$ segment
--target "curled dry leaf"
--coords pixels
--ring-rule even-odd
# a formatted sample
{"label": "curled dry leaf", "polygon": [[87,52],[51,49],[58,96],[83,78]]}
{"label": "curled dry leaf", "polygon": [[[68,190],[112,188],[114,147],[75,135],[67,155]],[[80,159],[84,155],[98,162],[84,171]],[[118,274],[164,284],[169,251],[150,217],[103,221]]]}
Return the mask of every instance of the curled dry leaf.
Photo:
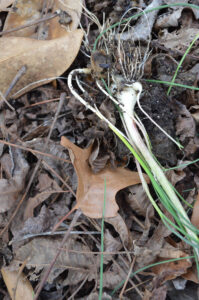
{"label": "curled dry leaf", "polygon": [[29,169],[29,165],[28,164],[22,155],[20,151],[20,150],[12,148],[14,149],[12,151],[13,155],[14,165],[14,170],[13,175],[12,177],[8,179],[4,179],[4,178],[0,179],[0,213],[5,212],[9,210],[15,203],[21,191],[23,190],[25,182],[26,177]]}
{"label": "curled dry leaf", "polygon": [[144,190],[143,189],[142,185],[135,185],[133,186],[128,188],[129,193],[126,199],[130,206],[137,214],[145,217],[148,210],[148,217],[151,218],[154,216],[154,211],[153,207]]}
{"label": "curled dry leaf", "polygon": [[10,296],[12,300],[22,300],[20,299],[32,300],[33,298],[34,292],[32,287],[29,281],[26,276],[22,273],[16,272],[18,271],[14,271],[9,267],[3,267],[1,270],[2,275],[7,288]]}
{"label": "curled dry leaf", "polygon": [[199,229],[199,195],[198,193],[197,198],[194,204],[192,215],[191,219],[191,223],[197,228]]}
{"label": "curled dry leaf", "polygon": [[[104,195],[105,179],[106,181],[106,204],[105,217],[113,217],[117,215],[118,207],[115,198],[116,193],[120,190],[128,186],[140,183],[140,179],[137,172],[132,172],[123,168],[118,168],[114,170],[108,167],[103,170],[97,174],[93,174],[88,164],[88,159],[90,155],[91,151],[91,146],[86,149],[82,149],[71,142],[66,138],[62,137],[61,141],[61,145],[67,148],[69,151],[73,165],[76,171],[78,179],[78,185],[76,195],[77,204],[76,205],[76,209],[80,208],[85,215],[94,218],[100,218],[102,217],[104,201]],[[147,176],[145,176],[146,180],[149,181]]]}
{"label": "curled dry leaf", "polygon": [[[12,92],[12,97],[16,98],[35,87],[51,81],[53,77],[60,76],[73,62],[79,50],[83,34],[82,30],[77,30],[65,33],[65,35],[55,39],[45,41],[19,37],[4,37],[0,39],[0,91],[4,94],[8,88],[11,82],[23,65],[27,67],[27,71],[26,72],[15,86]],[[36,83],[35,81],[41,81]]]}

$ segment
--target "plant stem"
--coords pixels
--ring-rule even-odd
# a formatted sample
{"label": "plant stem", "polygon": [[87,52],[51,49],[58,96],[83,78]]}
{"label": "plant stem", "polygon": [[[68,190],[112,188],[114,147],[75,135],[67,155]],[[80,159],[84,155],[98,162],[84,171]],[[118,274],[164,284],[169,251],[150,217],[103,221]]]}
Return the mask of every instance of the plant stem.
{"label": "plant stem", "polygon": [[[191,240],[195,241],[195,245],[197,240],[199,242],[197,235],[191,230],[190,230],[186,224],[191,225],[190,221],[181,203],[172,187],[170,183],[166,177],[163,171],[155,160],[146,146],[138,130],[134,121],[129,115],[129,109],[133,115],[135,104],[141,93],[142,87],[140,83],[133,83],[132,85],[127,87],[125,91],[124,90],[118,93],[117,97],[120,102],[124,105],[123,122],[125,123],[126,132],[129,139],[132,144],[135,145],[138,150],[145,160],[149,166],[156,180],[160,184],[172,203],[174,205],[178,215]],[[199,259],[199,250],[196,246],[195,250],[197,255]],[[128,114],[124,112],[128,110]]]}

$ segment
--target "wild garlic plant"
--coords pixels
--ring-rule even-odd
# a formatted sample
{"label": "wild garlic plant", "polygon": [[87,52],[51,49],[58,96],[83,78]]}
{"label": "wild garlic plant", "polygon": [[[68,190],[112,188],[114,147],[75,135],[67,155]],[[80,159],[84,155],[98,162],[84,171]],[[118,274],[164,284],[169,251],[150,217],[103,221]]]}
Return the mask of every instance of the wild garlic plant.
{"label": "wild garlic plant", "polygon": [[[150,54],[149,46],[150,44],[150,38],[147,42],[145,48],[142,47],[140,41],[136,39],[136,32],[133,39],[123,41],[122,36],[123,32],[130,29],[130,22],[125,23],[122,28],[122,19],[118,31],[106,30],[106,35],[102,37],[99,43],[101,52],[103,58],[104,53],[108,56],[112,50],[115,62],[112,67],[112,71],[107,73],[107,80],[109,85],[106,89],[103,87],[105,83],[101,70],[107,67],[107,62],[102,60],[100,63],[91,60],[91,64],[92,68],[77,69],[70,72],[68,76],[68,86],[71,92],[85,107],[93,112],[102,120],[107,123],[110,128],[125,144],[135,156],[137,167],[142,183],[144,189],[149,198],[162,220],[169,229],[187,243],[193,247],[195,255],[198,261],[199,255],[199,244],[198,231],[191,223],[174,188],[168,180],[162,168],[152,153],[147,133],[142,123],[135,113],[135,107],[136,103],[149,119],[154,123],[179,147],[182,146],[171,137],[157,124],[151,118],[143,109],[140,104],[140,99],[142,91],[142,85],[140,82],[144,72],[144,66]],[[85,94],[85,90],[77,76],[81,74],[92,74],[98,88],[116,104],[119,108],[121,119],[126,133],[124,133],[113,125],[99,110],[95,104],[92,105],[80,96],[73,86],[73,78],[83,94]],[[155,201],[152,196],[142,173],[143,168],[150,178],[158,199],[170,213],[175,221],[174,222],[165,216],[158,205],[157,200]],[[87,10],[87,14],[91,19],[92,17]],[[98,70],[95,65],[98,63]]]}

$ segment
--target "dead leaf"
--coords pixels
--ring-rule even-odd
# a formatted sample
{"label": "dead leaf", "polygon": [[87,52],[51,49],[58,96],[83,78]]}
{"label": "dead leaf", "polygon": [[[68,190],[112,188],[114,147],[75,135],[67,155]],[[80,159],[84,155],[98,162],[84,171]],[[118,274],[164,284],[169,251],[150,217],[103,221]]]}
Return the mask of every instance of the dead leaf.
{"label": "dead leaf", "polygon": [[[8,88],[11,82],[16,75],[18,71],[22,66],[26,66],[27,70],[26,72],[15,86],[12,92],[12,97],[16,98],[28,91],[38,86],[46,83],[52,81],[52,77],[60,76],[73,62],[79,50],[83,35],[83,31],[79,29],[72,32],[69,32],[59,38],[46,41],[37,40],[20,37],[2,37],[0,40],[0,91],[4,94]],[[36,83],[35,81],[41,81]]]}
{"label": "dead leaf", "polygon": [[[9,267],[3,267],[1,270],[2,275],[7,288],[10,296],[12,300],[22,300],[20,299],[32,300],[33,298],[34,292],[32,287],[29,281],[26,276],[22,273],[20,274],[16,271],[11,270],[11,268]],[[16,295],[15,292],[15,288],[16,290]],[[15,294],[15,298],[14,296]]]}
{"label": "dead leaf", "polygon": [[144,295],[143,300],[164,300],[166,299],[167,291],[167,287],[166,285],[162,285],[164,286],[156,287],[151,291],[153,292],[148,292],[150,291],[146,290]]}
{"label": "dead leaf", "polygon": [[186,273],[181,276],[187,280],[194,282],[198,284],[199,282],[197,268],[195,264],[193,264],[191,268],[188,269],[187,273]]}
{"label": "dead leaf", "polygon": [[168,13],[168,12],[164,14],[159,15],[156,21],[155,26],[156,29],[165,28],[172,26],[173,27],[177,27],[178,25],[178,21],[181,16],[181,15],[183,8],[184,7],[180,7],[177,9],[172,11],[172,13]]}
{"label": "dead leaf", "polygon": [[183,141],[187,138],[192,138],[195,136],[195,132],[196,128],[195,124],[190,112],[187,109],[185,105],[178,103],[179,104],[178,115],[176,123],[176,135],[180,135],[180,140]]}
{"label": "dead leaf", "polygon": [[192,116],[198,125],[199,123],[199,105],[193,105],[195,106],[191,106],[189,110],[190,110]]}
{"label": "dead leaf", "polygon": [[[125,40],[129,39],[133,39],[134,41],[141,40],[148,40],[149,36],[150,38],[152,28],[155,21],[156,17],[158,13],[158,10],[155,10],[146,16],[145,14],[141,16],[134,27],[130,30],[121,34],[120,39]],[[158,6],[161,5],[162,1],[163,0],[152,0],[151,3],[142,11],[153,9],[153,8]]]}
{"label": "dead leaf", "polygon": [[196,28],[183,28],[179,30],[169,33],[167,29],[163,29],[161,33],[161,37],[158,40],[159,43],[163,45],[167,48],[169,48],[173,50],[185,51],[198,33],[198,29]]}
{"label": "dead leaf", "polygon": [[24,220],[26,220],[29,218],[33,217],[34,208],[36,207],[51,196],[52,193],[59,192],[63,191],[56,182],[56,181],[52,179],[46,174],[40,174],[39,178],[38,179],[39,182],[37,187],[38,191],[38,192],[34,197],[30,197],[26,206],[24,214]]}
{"label": "dead leaf", "polygon": [[[118,191],[128,186],[140,183],[140,179],[137,172],[132,172],[123,168],[118,168],[114,170],[110,168],[106,168],[97,174],[93,174],[88,164],[88,159],[90,155],[91,151],[91,146],[86,149],[82,149],[71,142],[66,138],[62,136],[61,141],[61,145],[67,148],[69,151],[73,165],[76,171],[78,178],[78,185],[76,195],[77,205],[76,203],[76,208],[80,208],[84,214],[92,218],[101,218],[102,216],[104,200],[104,193],[105,179],[106,181],[106,206],[105,217],[112,217],[117,216],[118,206],[115,200],[115,196]],[[145,176],[145,177],[148,182],[147,176]]]}
{"label": "dead leaf", "polygon": [[[47,282],[52,283],[55,278],[66,269],[70,269],[73,274],[82,273],[84,274],[84,279],[87,274],[89,280],[92,280],[95,276],[98,266],[96,263],[96,258],[95,254],[92,254],[88,246],[77,240],[71,235],[68,240],[56,261],[52,271],[49,276]],[[19,264],[19,263],[24,261],[28,256],[28,261],[25,268],[31,269],[35,266],[35,271],[32,273],[37,273],[43,270],[43,274],[55,256],[57,252],[57,250],[60,246],[62,239],[57,237],[55,238],[48,237],[42,238],[39,237],[34,239],[25,245],[17,249],[15,254],[15,260],[13,261],[13,265]],[[29,276],[34,278],[35,274]],[[66,279],[71,283],[70,278]],[[73,285],[80,281],[73,282]],[[81,275],[80,282],[82,279]]]}
{"label": "dead leaf", "polygon": [[[175,170],[169,170],[166,172],[166,176],[173,186],[175,186],[175,184],[183,179],[186,175],[186,173],[182,170],[186,167],[182,168],[184,167],[180,168],[179,168]],[[182,162],[180,161],[176,164],[177,167],[180,163],[181,166]],[[188,161],[183,161],[183,164],[186,164],[187,162]]]}
{"label": "dead leaf", "polygon": [[133,186],[128,188],[129,193],[127,197],[126,196],[126,200],[134,212],[135,211],[138,215],[145,216],[146,216],[147,210],[149,219],[153,217],[154,215],[154,211],[153,207],[144,190],[143,189],[142,185],[135,185]]}
{"label": "dead leaf", "polygon": [[8,179],[4,179],[4,178],[0,179],[0,213],[5,212],[9,210],[15,203],[21,191],[23,190],[25,182],[26,177],[29,169],[29,165],[28,164],[22,155],[20,150],[16,149],[13,148],[12,150],[14,162],[14,170],[13,175],[12,177]]}
{"label": "dead leaf", "polygon": [[129,232],[126,224],[120,214],[119,213],[114,217],[105,219],[105,221],[113,226],[117,233],[118,233],[123,244],[124,245],[129,248],[131,248],[132,244],[131,238],[131,234]]}
{"label": "dead leaf", "polygon": [[[126,272],[122,270],[124,269],[122,267],[123,263],[119,257],[117,260],[117,263],[119,265],[114,264],[116,263],[112,264],[108,269],[107,268],[103,274],[103,287],[107,287],[110,289],[114,289],[120,282],[126,278]],[[99,279],[99,275],[98,278],[98,287],[100,284]]]}
{"label": "dead leaf", "polygon": [[193,210],[191,218],[191,222],[198,230],[199,228],[199,194],[198,192],[197,198],[194,204]]}
{"label": "dead leaf", "polygon": [[[159,278],[159,282],[160,280],[161,284],[167,281],[175,278],[181,275],[186,273],[188,268],[192,265],[191,261],[187,259],[185,259],[181,260],[167,263],[162,263],[164,264],[157,265],[151,268],[153,273],[155,273]],[[185,254],[184,252],[184,256],[187,256],[186,252]],[[161,261],[164,261],[162,258]],[[183,257],[182,255],[181,257]]]}
{"label": "dead leaf", "polygon": [[1,0],[0,3],[0,11],[2,11],[9,6],[15,1],[13,0]]}
{"label": "dead leaf", "polygon": [[[69,15],[65,17],[67,23],[67,17],[69,21],[69,23],[64,26],[59,23],[59,17],[54,18],[45,22],[29,27],[7,34],[7,36],[24,37],[29,37],[39,39],[43,39],[47,40],[56,38],[60,37],[66,33],[66,25],[69,31],[73,31],[78,27],[81,15],[82,9],[82,0],[75,0],[77,1],[69,0],[55,0],[48,2],[48,11],[52,14],[58,10],[66,12]],[[4,31],[28,24],[33,21],[40,19],[43,17],[41,12],[44,4],[43,0],[19,0],[13,4],[14,10],[15,11],[9,12],[4,25]]]}

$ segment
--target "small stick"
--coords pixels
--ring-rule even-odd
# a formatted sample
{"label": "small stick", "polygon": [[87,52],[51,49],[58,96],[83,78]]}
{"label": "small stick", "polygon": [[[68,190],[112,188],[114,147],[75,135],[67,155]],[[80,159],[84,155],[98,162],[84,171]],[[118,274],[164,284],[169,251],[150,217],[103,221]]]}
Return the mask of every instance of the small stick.
{"label": "small stick", "polygon": [[4,97],[7,98],[11,91],[20,79],[25,73],[27,69],[28,68],[24,65],[25,66],[22,66],[20,70],[19,70],[14,78],[11,83],[9,87],[6,92],[5,91]]}
{"label": "small stick", "polygon": [[0,144],[4,144],[10,146],[21,149],[25,151],[28,151],[36,155],[36,154],[41,155],[48,157],[49,157],[55,160],[59,160],[64,162],[72,164],[71,163],[71,161],[51,154],[47,153],[32,149],[32,148],[25,147],[20,145],[11,143],[3,140],[0,140]]}
{"label": "small stick", "polygon": [[0,36],[4,35],[17,31],[21,30],[25,28],[30,27],[32,26],[43,22],[54,18],[58,16],[59,16],[59,11],[56,11],[55,13],[49,16],[36,20],[33,21],[29,23],[18,27],[3,31],[0,32]]}
{"label": "small stick", "polygon": [[128,273],[122,289],[120,293],[119,298],[122,299],[126,286],[129,280],[130,276],[131,275],[134,264],[135,264],[136,256],[135,256],[132,261],[130,268],[129,267],[129,272]]}

